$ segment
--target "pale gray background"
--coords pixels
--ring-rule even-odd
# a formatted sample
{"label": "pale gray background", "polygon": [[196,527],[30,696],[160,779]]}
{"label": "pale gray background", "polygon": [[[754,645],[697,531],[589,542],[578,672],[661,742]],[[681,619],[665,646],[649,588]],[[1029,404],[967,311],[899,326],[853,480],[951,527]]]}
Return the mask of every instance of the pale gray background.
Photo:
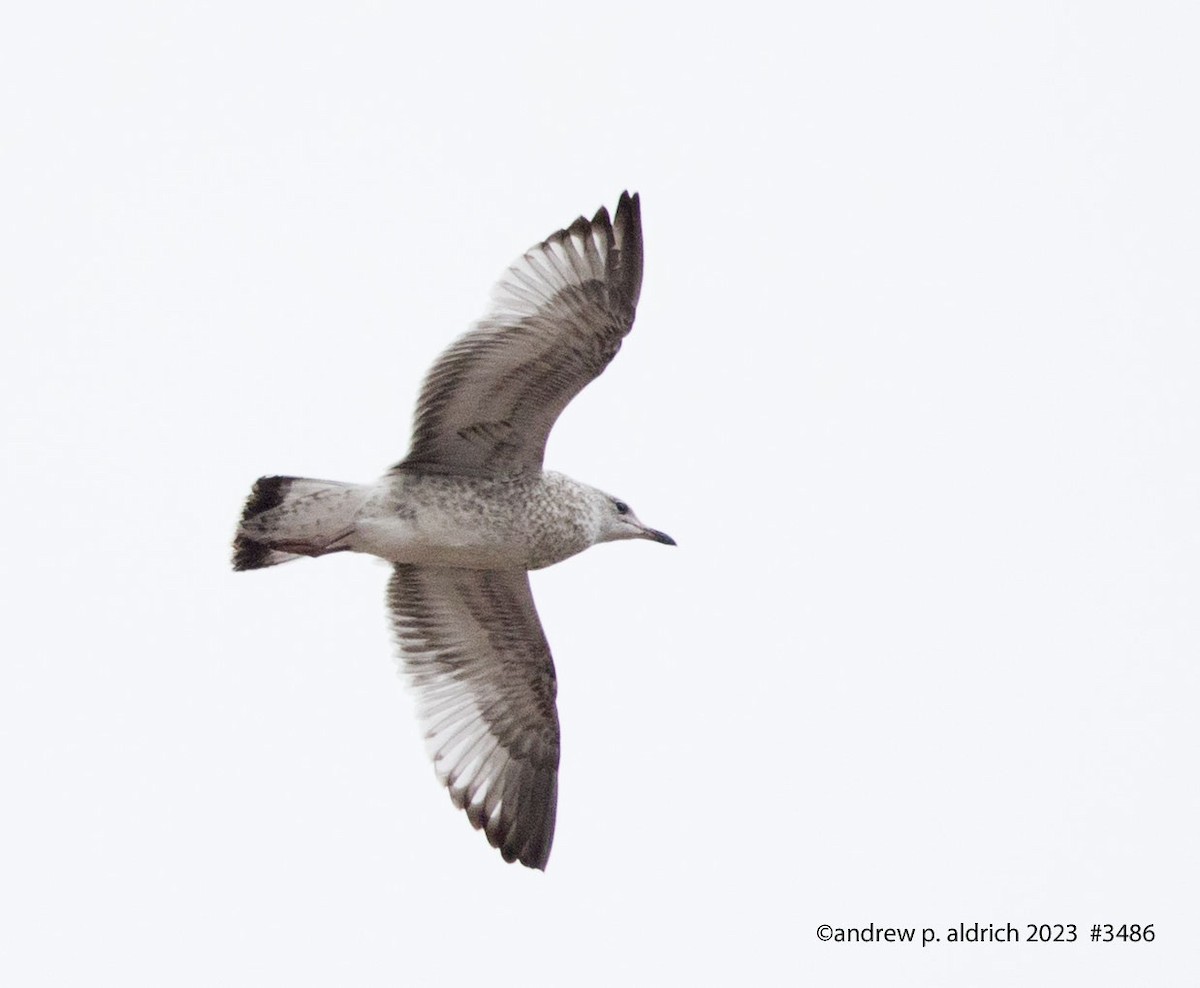
{"label": "pale gray background", "polygon": [[[0,980],[9,985],[782,984],[912,985],[1179,984],[1195,973],[1200,513],[1198,24],[1194,4],[1143,3],[594,5],[196,4],[25,5],[7,15],[2,55],[4,594],[0,671]],[[490,283],[522,249],[629,188],[643,193],[647,274],[636,329],[615,364],[566,413],[550,443],[549,464],[621,495],[680,546],[608,545],[533,578],[558,665],[564,746],[558,840],[546,875],[504,865],[438,789],[393,662],[382,602],[386,567],[347,555],[244,576],[229,572],[228,545],[245,491],[262,472],[367,481],[403,454],[416,387],[432,358],[484,308]],[[946,926],[957,922],[1076,922],[1078,944],[840,946],[816,942],[817,924]],[[1154,944],[1088,943],[1094,922],[1157,924]]]}

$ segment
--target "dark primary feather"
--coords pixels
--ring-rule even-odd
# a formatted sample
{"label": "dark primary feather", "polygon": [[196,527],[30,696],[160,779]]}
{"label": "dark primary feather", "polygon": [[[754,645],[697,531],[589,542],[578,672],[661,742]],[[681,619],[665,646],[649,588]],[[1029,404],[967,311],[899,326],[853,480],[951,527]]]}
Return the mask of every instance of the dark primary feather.
{"label": "dark primary feather", "polygon": [[448,788],[453,802],[506,858],[541,870],[546,865],[554,834],[559,756],[559,725],[555,706],[556,680],[551,655],[536,612],[526,573],[518,570],[486,571],[396,564],[387,590],[390,612],[405,671],[417,697],[418,711],[438,776]]}
{"label": "dark primary feather", "polygon": [[608,366],[632,326],[642,281],[643,255],[639,197],[626,192],[621,195],[613,220],[604,207],[589,221],[582,217],[533,248],[510,267],[493,292],[493,304],[482,320],[441,355],[427,375],[417,406],[412,446],[397,468],[479,475],[541,469],[548,433],[567,403]]}

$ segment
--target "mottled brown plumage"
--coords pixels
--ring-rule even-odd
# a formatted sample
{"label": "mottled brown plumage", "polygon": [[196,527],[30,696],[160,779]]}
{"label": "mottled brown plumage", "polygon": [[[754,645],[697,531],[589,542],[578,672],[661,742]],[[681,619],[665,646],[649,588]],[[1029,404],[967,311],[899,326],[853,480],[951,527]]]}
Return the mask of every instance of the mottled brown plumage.
{"label": "mottled brown plumage", "polygon": [[541,470],[548,433],[567,404],[610,363],[632,326],[641,285],[643,264],[639,198],[623,193],[613,221],[602,207],[590,222],[582,217],[530,250],[509,269],[493,291],[492,307],[480,322],[445,351],[429,371],[419,397],[411,449],[397,468],[484,475],[524,470]]}
{"label": "mottled brown plumage", "polygon": [[554,831],[559,755],[559,726],[555,705],[556,679],[548,645],[541,630],[526,574],[518,570],[486,571],[397,564],[387,590],[393,626],[426,731],[427,747],[440,780],[448,787],[452,799],[506,859],[541,868],[546,864]]}
{"label": "mottled brown plumage", "polygon": [[368,552],[394,563],[387,597],[403,669],[415,693],[430,756],[453,801],[508,860],[544,869],[551,849],[555,827],[559,741],[554,664],[532,598],[526,571],[553,564],[599,542],[637,537],[674,545],[669,537],[641,523],[624,502],[566,476],[541,470],[548,433],[567,403],[608,365],[632,326],[642,280],[642,243],[638,196],[624,193],[612,220],[604,208],[589,221],[581,218],[530,250],[504,274],[484,319],[443,353],[428,373],[418,403],[410,453],[375,485],[356,485],[289,477],[261,478],[250,495],[235,539],[234,568],[255,570],[298,558],[344,551]]}

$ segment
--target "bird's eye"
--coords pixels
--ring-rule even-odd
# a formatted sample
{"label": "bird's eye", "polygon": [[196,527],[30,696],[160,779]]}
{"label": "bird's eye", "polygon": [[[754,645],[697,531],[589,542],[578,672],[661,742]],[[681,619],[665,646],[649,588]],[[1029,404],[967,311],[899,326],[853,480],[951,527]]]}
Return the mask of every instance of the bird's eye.
{"label": "bird's eye", "polygon": [[628,514],[629,510],[629,506],[624,502],[618,499],[614,499],[613,504],[618,514],[623,515]]}

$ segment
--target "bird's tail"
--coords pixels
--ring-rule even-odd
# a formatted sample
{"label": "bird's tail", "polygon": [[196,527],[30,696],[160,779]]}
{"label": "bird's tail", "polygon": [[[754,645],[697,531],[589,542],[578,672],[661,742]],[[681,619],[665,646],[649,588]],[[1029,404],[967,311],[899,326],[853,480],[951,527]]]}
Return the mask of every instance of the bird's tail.
{"label": "bird's tail", "polygon": [[353,532],[356,518],[366,499],[366,488],[359,485],[292,477],[273,476],[260,478],[255,484],[246,502],[233,545],[233,566],[235,570],[249,570],[272,566],[306,556],[317,556],[350,549],[346,541]]}

